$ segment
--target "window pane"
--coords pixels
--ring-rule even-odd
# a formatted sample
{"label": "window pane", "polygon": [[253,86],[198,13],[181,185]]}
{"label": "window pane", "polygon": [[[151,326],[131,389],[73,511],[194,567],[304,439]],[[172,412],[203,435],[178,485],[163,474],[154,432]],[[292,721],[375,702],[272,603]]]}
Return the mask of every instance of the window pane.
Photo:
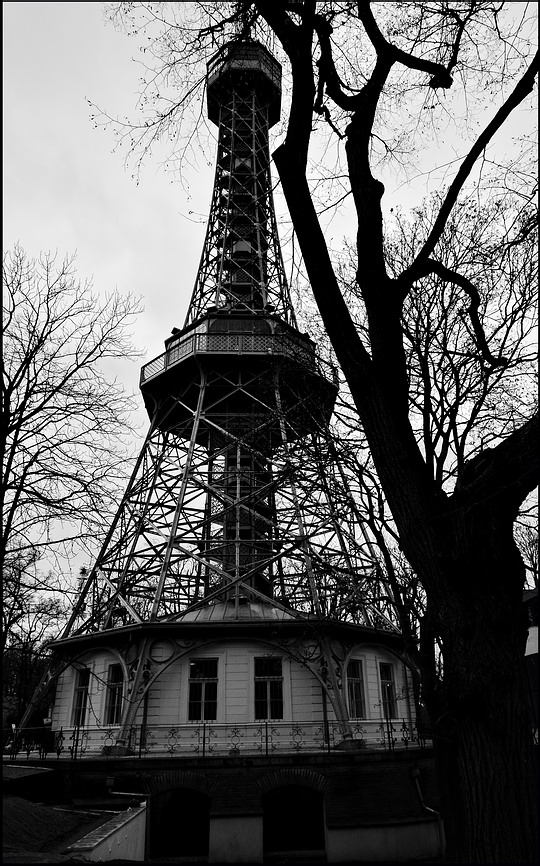
{"label": "window pane", "polygon": [[380,663],[379,667],[380,671],[381,691],[383,706],[383,711],[385,718],[395,718],[397,714],[397,710],[396,706],[393,667],[390,663]]}
{"label": "window pane", "polygon": [[109,665],[108,673],[107,694],[105,720],[105,724],[114,725],[119,724],[121,719],[123,688],[123,673],[121,665],[117,664]]}
{"label": "window pane", "polygon": [[348,678],[362,678],[362,674],[361,663],[359,660],[350,660],[347,668]]}
{"label": "window pane", "polygon": [[191,682],[189,688],[189,694],[188,717],[189,721],[197,720],[201,720],[202,716],[202,692],[203,684],[199,682]]}
{"label": "window pane", "polygon": [[348,684],[349,710],[351,718],[365,718],[364,704],[364,700],[362,683],[355,681],[349,681]]}
{"label": "window pane", "polygon": [[381,680],[393,681],[393,674],[392,665],[388,663],[380,663],[380,668]]}
{"label": "window pane", "polygon": [[260,720],[264,720],[268,718],[267,691],[267,681],[255,681],[255,719]]}
{"label": "window pane", "polygon": [[282,671],[282,660],[278,658],[255,658],[254,662],[255,678],[255,718],[259,720],[283,718],[283,694]]}
{"label": "window pane", "polygon": [[218,659],[199,659],[190,662],[190,679],[208,679],[217,678],[217,673]]}
{"label": "window pane", "polygon": [[212,721],[217,719],[217,685],[218,659],[195,659],[190,662],[190,676],[188,718],[191,721],[207,720]]}
{"label": "window pane", "polygon": [[80,671],[79,670],[78,679],[78,688],[83,689],[88,689],[90,677],[90,669],[85,669]]}
{"label": "window pane", "polygon": [[108,680],[109,684],[118,683],[123,682],[123,675],[122,668],[120,664],[111,664],[109,668]]}
{"label": "window pane", "polygon": [[255,677],[282,677],[282,661],[278,658],[255,658]]}
{"label": "window pane", "polygon": [[86,716],[86,711],[90,678],[90,669],[85,669],[78,672],[77,679],[77,684],[75,692],[73,719],[74,726],[80,726],[85,724]]}
{"label": "window pane", "polygon": [[283,689],[281,680],[269,681],[270,693],[270,718],[275,719],[283,719]]}
{"label": "window pane", "polygon": [[204,720],[216,720],[217,716],[217,682],[206,682],[204,685],[204,712],[203,716]]}
{"label": "window pane", "polygon": [[362,665],[361,660],[352,660],[348,662],[347,671],[347,682],[349,709],[350,718],[365,718],[365,704]]}

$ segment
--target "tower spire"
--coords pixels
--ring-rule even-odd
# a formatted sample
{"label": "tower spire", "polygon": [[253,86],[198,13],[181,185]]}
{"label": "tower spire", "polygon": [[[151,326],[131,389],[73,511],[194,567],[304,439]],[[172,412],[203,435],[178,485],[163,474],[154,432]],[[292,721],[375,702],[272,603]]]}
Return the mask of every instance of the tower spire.
{"label": "tower spire", "polygon": [[281,67],[264,46],[245,36],[241,41],[233,41],[211,59],[207,66],[207,95],[208,117],[219,127],[215,176],[209,220],[196,282],[184,326],[192,324],[205,312],[212,309],[254,313],[275,313],[294,326],[295,319],[281,254],[272,194],[268,130],[279,120],[281,93]]}

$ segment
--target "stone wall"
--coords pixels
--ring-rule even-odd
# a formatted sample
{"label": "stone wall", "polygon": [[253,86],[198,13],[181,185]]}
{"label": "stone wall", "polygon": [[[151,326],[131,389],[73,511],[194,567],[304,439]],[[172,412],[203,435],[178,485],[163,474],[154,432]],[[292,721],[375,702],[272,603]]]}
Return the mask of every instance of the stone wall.
{"label": "stone wall", "polygon": [[145,860],[146,846],[146,828],[147,808],[146,803],[142,803],[138,808],[130,809],[114,817],[66,849],[66,853],[76,856],[80,856],[89,861],[105,861],[123,859],[141,862]]}

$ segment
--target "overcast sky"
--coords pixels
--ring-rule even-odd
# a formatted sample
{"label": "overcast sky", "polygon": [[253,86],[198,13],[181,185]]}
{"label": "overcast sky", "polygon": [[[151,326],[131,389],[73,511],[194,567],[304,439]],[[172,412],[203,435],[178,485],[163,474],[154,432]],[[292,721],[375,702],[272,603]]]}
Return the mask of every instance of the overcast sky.
{"label": "overcast sky", "polygon": [[[212,191],[214,153],[210,145],[186,185],[175,182],[160,166],[158,157],[148,160],[137,185],[124,165],[123,151],[113,153],[115,141],[111,130],[95,130],[86,98],[115,115],[134,117],[140,71],[132,60],[137,54],[137,38],[129,39],[105,20],[101,2],[4,2],[4,250],[18,241],[32,257],[43,251],[57,251],[60,258],[77,252],[77,271],[81,279],[92,278],[96,295],[117,291],[141,296],[145,311],[136,324],[133,336],[136,346],[147,350],[146,361],[160,354],[173,325],[181,328],[195,279],[204,236],[204,219],[195,220],[192,214],[207,215]],[[426,164],[440,165],[464,154],[469,145],[456,137],[440,137],[435,151],[424,148],[420,155],[423,165],[412,163],[418,177],[414,183],[385,182],[387,191],[383,201],[387,213],[400,205],[418,203],[442,179],[423,170]],[[531,106],[523,106],[499,134],[497,142],[503,153],[512,135],[520,134],[520,118]],[[118,369],[117,373],[129,391],[137,394],[141,360]],[[141,402],[135,418],[135,446],[142,440],[148,421]],[[340,216],[326,231],[327,240],[339,245],[346,225]],[[497,94],[487,106],[488,116],[496,110]],[[518,18],[523,3],[510,6]],[[354,230],[354,222],[349,218],[346,227]]]}
{"label": "overcast sky", "polygon": [[[148,359],[160,353],[173,325],[182,326],[194,282],[205,229],[184,216],[192,205],[203,211],[209,208],[213,171],[199,177],[194,192],[199,202],[188,202],[184,190],[160,169],[157,161],[149,161],[137,185],[124,165],[122,152],[111,153],[115,143],[111,130],[95,130],[86,98],[115,114],[133,116],[139,71],[131,60],[138,45],[105,21],[100,2],[4,2],[4,250],[17,241],[34,257],[42,250],[58,250],[59,256],[77,252],[77,271],[81,278],[92,277],[96,294],[116,289],[142,296],[145,310],[133,333],[137,345],[148,350]],[[129,390],[137,390],[139,362],[125,373]]]}
{"label": "overcast sky", "polygon": [[[111,129],[94,129],[86,98],[115,115],[134,116],[140,71],[131,58],[137,55],[138,41],[118,31],[104,19],[102,2],[8,2],[3,4],[4,30],[4,249],[17,241],[34,257],[42,250],[58,250],[59,256],[76,252],[79,277],[92,277],[96,294],[116,289],[142,297],[145,309],[136,326],[134,337],[137,346],[148,349],[147,360],[159,354],[172,326],[182,326],[195,278],[204,236],[204,221],[195,222],[189,212],[208,214],[213,176],[213,153],[206,153],[186,189],[163,171],[157,156],[147,162],[137,185],[125,167],[123,151],[112,152],[115,142]],[[428,189],[425,177],[415,184],[388,186],[384,208],[420,200]],[[435,165],[462,154],[466,145],[460,140],[442,142],[442,135],[437,146]],[[137,390],[140,362],[121,375],[131,392]],[[501,147],[516,128],[519,112],[496,139]],[[341,236],[340,226],[332,225],[331,232]],[[421,153],[423,161],[429,159],[429,151]],[[513,4],[517,13],[524,4]]]}

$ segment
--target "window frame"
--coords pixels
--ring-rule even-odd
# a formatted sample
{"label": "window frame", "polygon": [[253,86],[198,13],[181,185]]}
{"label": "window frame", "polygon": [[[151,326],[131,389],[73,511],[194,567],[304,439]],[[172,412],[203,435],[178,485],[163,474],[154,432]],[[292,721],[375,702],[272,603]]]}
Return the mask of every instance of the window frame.
{"label": "window frame", "polygon": [[[117,662],[112,662],[108,665],[104,718],[104,724],[108,726],[118,726],[121,722],[124,694],[124,685],[125,681],[124,672],[121,664]],[[111,673],[113,669],[120,670],[120,680],[112,680]]]}
{"label": "window frame", "polygon": [[87,717],[89,700],[91,671],[90,667],[85,667],[81,668],[76,668],[76,673],[72,709],[72,726],[78,728],[85,726]]}
{"label": "window frame", "polygon": [[[398,719],[398,714],[395,669],[393,662],[378,660],[378,669],[381,700],[382,717],[387,720]],[[390,669],[391,675],[391,679],[383,678],[382,667],[384,665]],[[391,691],[391,696],[389,699],[385,696],[387,686]],[[393,708],[393,714],[388,711]]]}
{"label": "window frame", "polygon": [[[218,700],[219,670],[219,658],[217,657],[194,657],[189,659],[188,670],[187,720],[191,723],[218,722],[218,710],[219,704]],[[216,672],[215,676],[202,676],[192,677],[192,665],[203,663],[215,662],[215,668]],[[215,704],[214,716],[211,718],[206,717],[207,706]],[[199,717],[192,717],[192,708],[197,705],[200,705],[200,713]],[[196,684],[201,686],[200,693],[200,698],[191,697],[197,691],[193,688]],[[214,692],[214,697],[207,697],[207,691]]]}
{"label": "window frame", "polygon": [[[367,717],[366,682],[364,672],[364,661],[360,658],[348,658],[346,666],[347,707],[350,719],[366,721]],[[352,712],[352,702],[357,703],[358,697],[356,696],[351,699],[351,686],[358,683],[360,687],[360,701],[362,713],[359,715]],[[349,672],[349,666],[353,663],[358,665],[360,676],[351,676]]]}
{"label": "window frame", "polygon": [[[283,721],[285,713],[285,704],[283,666],[283,660],[281,656],[277,657],[271,656],[253,656],[253,705],[254,719],[256,722],[277,721]],[[257,675],[257,662],[279,662],[280,668],[280,675]],[[257,686],[261,684],[265,684],[265,696],[261,698],[257,696]],[[262,716],[257,713],[258,705],[262,704],[264,701],[266,708],[266,715]],[[272,696],[272,683],[277,683],[280,687],[278,696]],[[276,703],[280,705],[281,715],[272,714],[272,709],[276,709]]]}

